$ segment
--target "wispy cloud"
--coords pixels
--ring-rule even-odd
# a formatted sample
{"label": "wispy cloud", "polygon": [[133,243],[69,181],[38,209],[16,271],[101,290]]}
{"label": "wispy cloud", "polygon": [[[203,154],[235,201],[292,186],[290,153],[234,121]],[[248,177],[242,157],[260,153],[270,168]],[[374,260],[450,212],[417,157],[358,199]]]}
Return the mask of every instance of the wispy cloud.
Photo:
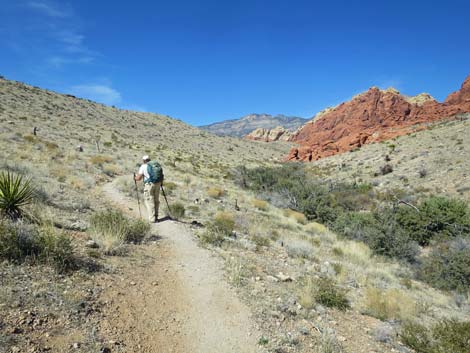
{"label": "wispy cloud", "polygon": [[122,99],[121,93],[109,85],[101,84],[93,84],[87,84],[72,86],[69,90],[70,93],[82,98],[86,98],[95,101],[105,104],[110,105],[115,105],[121,103]]}
{"label": "wispy cloud", "polygon": [[54,56],[47,58],[46,61],[49,65],[54,67],[56,68],[60,68],[68,64],[88,64],[92,63],[95,59],[94,57],[90,56],[82,56],[75,58],[59,56]]}
{"label": "wispy cloud", "polygon": [[54,5],[50,3],[43,1],[30,1],[25,5],[29,8],[50,17],[61,18],[65,18],[71,16],[71,12],[69,10],[62,8],[57,7]]}

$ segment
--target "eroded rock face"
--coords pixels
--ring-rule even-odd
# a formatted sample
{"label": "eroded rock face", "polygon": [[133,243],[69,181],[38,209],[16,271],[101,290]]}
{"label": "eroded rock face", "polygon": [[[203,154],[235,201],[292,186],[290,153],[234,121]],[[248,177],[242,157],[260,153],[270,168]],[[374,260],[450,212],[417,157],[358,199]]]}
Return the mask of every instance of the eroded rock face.
{"label": "eroded rock face", "polygon": [[245,138],[251,140],[268,142],[277,141],[287,141],[293,134],[284,128],[280,126],[272,129],[268,129],[260,128],[256,129],[246,136]]}
{"label": "eroded rock face", "polygon": [[291,137],[290,141],[297,142],[300,146],[292,149],[287,160],[299,160],[308,161],[315,160],[358,148],[365,144],[385,140],[426,128],[424,124],[446,118],[462,112],[470,112],[470,77],[468,77],[462,85],[461,89],[449,95],[444,103],[439,103],[427,94],[422,94],[415,97],[407,97],[402,95],[394,89],[383,90],[373,87],[367,91],[323,114],[319,119],[307,124]]}

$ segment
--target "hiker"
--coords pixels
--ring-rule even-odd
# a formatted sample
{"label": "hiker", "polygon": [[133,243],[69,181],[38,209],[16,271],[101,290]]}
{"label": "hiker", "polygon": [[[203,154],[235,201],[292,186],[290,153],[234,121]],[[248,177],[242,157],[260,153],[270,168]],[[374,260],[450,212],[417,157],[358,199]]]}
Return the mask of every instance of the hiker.
{"label": "hiker", "polygon": [[142,156],[143,163],[140,167],[137,175],[135,175],[135,180],[139,181],[143,179],[144,185],[144,193],[143,191],[145,205],[147,209],[148,214],[148,218],[151,223],[158,223],[159,197],[159,193],[163,180],[163,174],[161,166],[155,161],[151,161],[148,155]]}

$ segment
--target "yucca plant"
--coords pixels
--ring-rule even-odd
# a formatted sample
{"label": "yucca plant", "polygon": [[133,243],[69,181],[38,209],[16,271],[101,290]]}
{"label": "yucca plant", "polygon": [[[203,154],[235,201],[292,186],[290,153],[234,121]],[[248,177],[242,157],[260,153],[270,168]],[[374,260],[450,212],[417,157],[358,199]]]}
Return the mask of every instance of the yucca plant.
{"label": "yucca plant", "polygon": [[30,179],[27,179],[20,175],[16,175],[8,171],[0,173],[0,211],[10,218],[14,220],[21,218],[24,207],[32,202],[34,195],[34,189]]}

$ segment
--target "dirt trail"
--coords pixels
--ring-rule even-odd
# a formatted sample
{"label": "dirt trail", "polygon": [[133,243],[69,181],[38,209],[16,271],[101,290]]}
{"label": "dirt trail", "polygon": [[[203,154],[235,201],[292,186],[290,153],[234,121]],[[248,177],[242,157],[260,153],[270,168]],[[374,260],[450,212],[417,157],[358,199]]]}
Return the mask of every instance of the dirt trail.
{"label": "dirt trail", "polygon": [[[166,221],[152,225],[154,233],[161,238],[149,244],[136,247],[135,254],[128,261],[114,260],[119,272],[120,280],[107,287],[104,292],[103,300],[107,301],[107,308],[104,313],[105,317],[101,324],[101,331],[117,342],[110,342],[126,352],[191,353],[250,353],[262,351],[256,344],[260,335],[251,318],[248,308],[240,302],[235,293],[224,281],[221,269],[223,264],[208,251],[197,246],[188,226],[177,222]],[[103,187],[103,195],[115,203],[137,215],[137,203],[119,193],[114,182]]]}

